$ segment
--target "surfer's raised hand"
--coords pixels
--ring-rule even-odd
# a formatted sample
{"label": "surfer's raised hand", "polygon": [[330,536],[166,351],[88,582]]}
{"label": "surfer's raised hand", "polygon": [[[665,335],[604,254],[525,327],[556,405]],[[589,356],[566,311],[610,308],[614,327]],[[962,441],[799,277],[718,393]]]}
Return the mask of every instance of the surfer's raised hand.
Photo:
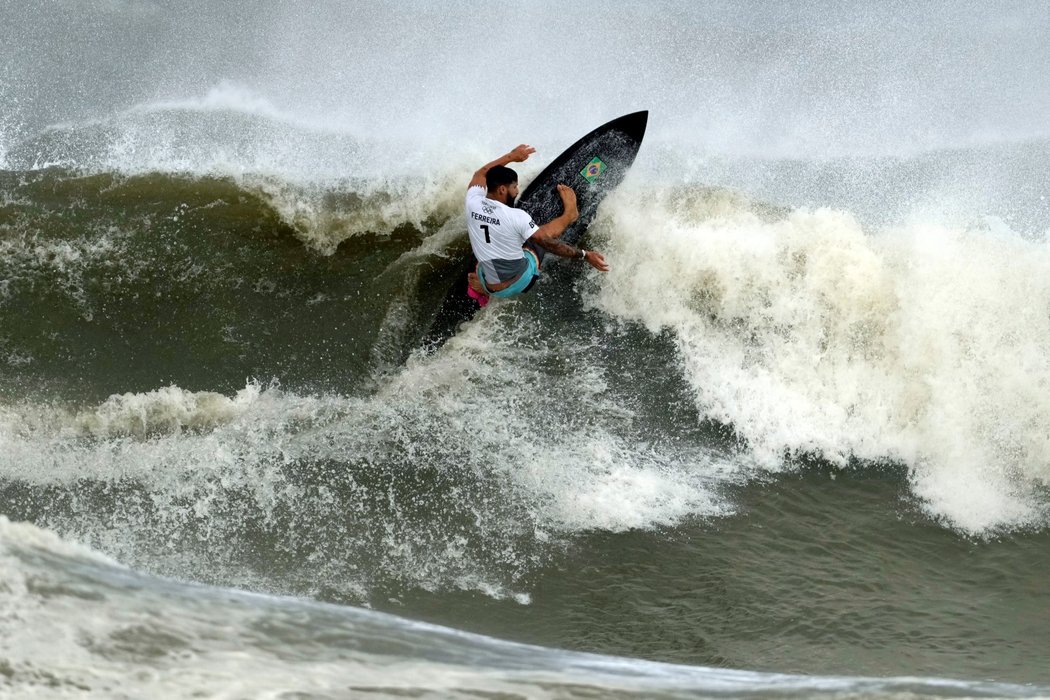
{"label": "surfer's raised hand", "polygon": [[535,149],[529,145],[525,144],[521,144],[507,154],[508,162],[524,162],[531,154],[535,153]]}
{"label": "surfer's raised hand", "polygon": [[[468,186],[469,187],[481,186],[487,187],[486,176],[487,172],[497,166],[506,166],[508,163],[525,161],[531,154],[535,152],[534,148],[526,144],[521,144],[502,156],[478,169],[474,174]],[[516,181],[516,174],[514,178]]]}
{"label": "surfer's raised hand", "polygon": [[562,184],[557,184],[557,191],[562,201],[565,213],[569,215],[570,223],[575,222],[578,218],[577,199],[574,190],[569,186]]}

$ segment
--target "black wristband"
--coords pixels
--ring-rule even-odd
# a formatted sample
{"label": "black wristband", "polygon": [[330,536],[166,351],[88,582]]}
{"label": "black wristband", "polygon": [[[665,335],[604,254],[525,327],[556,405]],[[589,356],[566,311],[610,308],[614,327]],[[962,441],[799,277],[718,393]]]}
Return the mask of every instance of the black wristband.
{"label": "black wristband", "polygon": [[587,251],[581,248],[577,250],[579,250],[579,254],[578,258],[582,261],[586,261],[586,257]]}

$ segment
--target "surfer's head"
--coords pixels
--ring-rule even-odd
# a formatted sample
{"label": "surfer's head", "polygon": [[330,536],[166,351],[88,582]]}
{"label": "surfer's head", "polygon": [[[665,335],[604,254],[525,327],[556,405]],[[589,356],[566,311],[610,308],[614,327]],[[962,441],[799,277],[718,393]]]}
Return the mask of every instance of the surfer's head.
{"label": "surfer's head", "polygon": [[505,166],[494,166],[488,170],[486,174],[487,196],[491,199],[501,202],[511,207],[519,194],[518,177],[515,171]]}

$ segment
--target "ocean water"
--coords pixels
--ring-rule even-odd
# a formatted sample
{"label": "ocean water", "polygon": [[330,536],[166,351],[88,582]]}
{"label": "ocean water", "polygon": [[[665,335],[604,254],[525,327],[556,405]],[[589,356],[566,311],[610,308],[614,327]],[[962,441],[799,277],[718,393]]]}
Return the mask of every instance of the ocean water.
{"label": "ocean water", "polygon": [[[1050,17],[1039,3],[656,2],[485,4],[67,0],[2,4],[0,12],[0,451],[0,698],[669,697],[1050,697],[1050,174]],[[520,169],[523,183],[591,127],[638,108],[650,110],[648,136],[627,181],[604,202],[586,238],[613,266],[607,275],[554,261],[530,296],[492,304],[436,351],[419,345],[468,246],[462,221],[463,189],[476,167],[524,141],[538,150]]]}

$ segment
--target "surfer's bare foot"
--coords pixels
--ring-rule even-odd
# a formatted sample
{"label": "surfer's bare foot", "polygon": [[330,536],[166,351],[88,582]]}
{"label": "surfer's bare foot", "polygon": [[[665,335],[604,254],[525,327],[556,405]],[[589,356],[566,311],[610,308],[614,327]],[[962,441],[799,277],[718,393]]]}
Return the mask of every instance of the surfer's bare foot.
{"label": "surfer's bare foot", "polygon": [[480,282],[476,273],[470,272],[472,273],[468,273],[468,283],[469,287],[479,294],[486,296],[488,296],[488,293]]}
{"label": "surfer's bare foot", "polygon": [[559,183],[556,187],[558,193],[562,201],[565,212],[569,215],[571,222],[575,222],[578,218],[577,199],[575,191],[569,186]]}

